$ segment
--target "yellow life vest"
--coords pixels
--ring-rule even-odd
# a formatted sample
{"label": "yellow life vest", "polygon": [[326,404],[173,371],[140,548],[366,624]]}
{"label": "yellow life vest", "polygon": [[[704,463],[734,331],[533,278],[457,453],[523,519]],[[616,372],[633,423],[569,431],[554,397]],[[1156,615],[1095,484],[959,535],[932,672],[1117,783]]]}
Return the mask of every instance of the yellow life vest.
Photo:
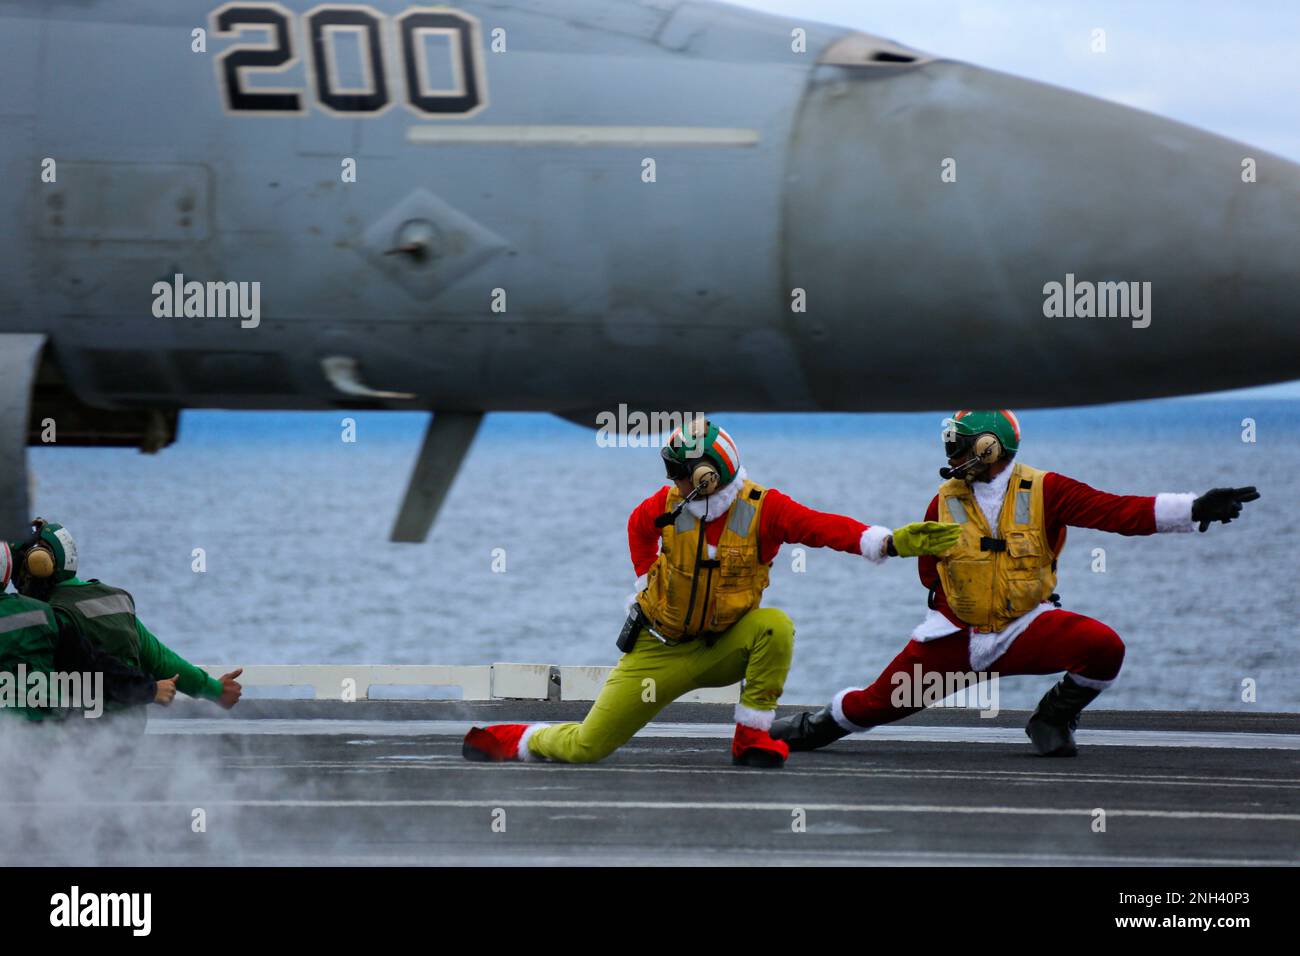
{"label": "yellow life vest", "polygon": [[[766,489],[747,480],[728,512],[714,557],[710,559],[703,524],[684,509],[673,524],[663,527],[660,553],[648,574],[648,584],[636,599],[650,626],[663,637],[671,640],[724,631],[761,603],[762,594],[769,581],[770,564],[760,564],[759,549],[760,516]],[[674,487],[668,493],[665,510],[671,512],[682,499]]]}
{"label": "yellow life vest", "polygon": [[961,479],[950,479],[940,486],[938,496],[938,520],[960,523],[962,532],[957,544],[938,560],[938,573],[950,608],[960,619],[979,632],[999,631],[1049,598],[1056,587],[1056,558],[1064,542],[1064,533],[1057,542],[1049,542],[1045,525],[1043,495],[1043,471],[1016,463],[1012,469],[995,537],[976,501],[970,485]]}

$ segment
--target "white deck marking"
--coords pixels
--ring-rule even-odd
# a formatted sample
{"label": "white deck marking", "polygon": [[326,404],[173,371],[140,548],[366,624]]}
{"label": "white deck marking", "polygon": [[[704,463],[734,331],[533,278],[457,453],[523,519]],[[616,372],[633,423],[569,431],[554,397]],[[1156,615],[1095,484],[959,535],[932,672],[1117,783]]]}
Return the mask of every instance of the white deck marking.
{"label": "white deck marking", "polygon": [[[1040,771],[912,770],[865,767],[854,769],[825,769],[800,763],[795,770],[800,781],[816,778],[832,778],[972,781],[978,775],[991,782],[1194,787],[1200,789],[1224,788],[1229,789],[1291,790],[1300,789],[1299,779],[1243,778],[1208,776],[1154,775],[1108,776],[1100,774]],[[753,778],[753,770],[726,766],[706,767],[654,764],[629,765],[541,763],[537,762],[496,764],[467,762],[458,754],[448,755],[384,755],[371,760],[341,761],[308,760],[289,762],[264,762],[246,758],[222,763],[222,768],[246,771],[291,770],[390,771],[457,771],[504,772],[514,769],[529,773],[540,772],[699,775],[735,775]],[[150,763],[142,760],[137,766],[160,769],[172,767],[172,762]]]}
{"label": "white deck marking", "polygon": [[[902,804],[818,803],[800,801],[770,802],[727,801],[674,801],[475,799],[317,800],[288,798],[284,799],[207,799],[204,805],[252,809],[489,809],[497,808],[534,809],[660,810],[671,811],[694,810],[771,812],[788,815],[794,805],[808,812],[847,813],[886,813],[1019,816],[1092,817],[1096,808],[1086,807],[1064,808],[1038,807]],[[1112,808],[1107,810],[1107,817],[1130,817],[1154,819],[1193,819],[1300,823],[1300,813],[1265,813],[1134,809]],[[69,801],[48,800],[44,801],[14,801],[5,805],[56,807],[65,804],[80,807],[139,807],[192,806],[193,800]]]}
{"label": "white deck marking", "polygon": [[[386,720],[180,718],[149,721],[148,734],[199,735],[221,734],[244,735],[346,735],[361,738],[392,736],[464,736],[477,722],[433,720],[394,721]],[[1300,734],[1229,732],[1114,730],[1079,730],[1075,736],[1081,746],[1115,746],[1300,750]],[[850,736],[847,740],[992,744],[1027,744],[1027,738],[1020,728],[970,727],[890,726]],[[651,723],[637,734],[637,738],[730,739],[734,733],[733,724],[683,723]]]}

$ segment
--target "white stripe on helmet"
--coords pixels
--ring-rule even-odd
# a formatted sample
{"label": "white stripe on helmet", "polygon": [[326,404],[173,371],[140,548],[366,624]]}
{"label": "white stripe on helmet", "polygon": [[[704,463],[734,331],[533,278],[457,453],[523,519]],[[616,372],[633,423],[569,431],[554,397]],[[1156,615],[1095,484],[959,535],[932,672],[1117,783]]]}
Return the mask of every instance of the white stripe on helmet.
{"label": "white stripe on helmet", "polygon": [[1001,413],[1009,420],[1013,427],[1017,439],[1019,439],[1021,434],[1020,424],[1016,415],[1011,411],[1007,409],[1000,409]]}
{"label": "white stripe on helmet", "polygon": [[719,427],[718,432],[718,441],[723,444],[720,450],[730,461],[731,470],[734,472],[738,470],[740,466],[740,458],[737,446],[726,431]]}

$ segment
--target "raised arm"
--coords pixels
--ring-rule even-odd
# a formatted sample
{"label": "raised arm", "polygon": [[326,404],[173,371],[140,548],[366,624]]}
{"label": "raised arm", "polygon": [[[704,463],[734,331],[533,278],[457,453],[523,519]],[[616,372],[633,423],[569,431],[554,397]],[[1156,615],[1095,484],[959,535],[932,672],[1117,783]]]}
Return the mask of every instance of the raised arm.
{"label": "raised arm", "polygon": [[1192,506],[1196,496],[1189,493],[1166,493],[1153,496],[1121,495],[1101,491],[1084,483],[1055,472],[1048,472],[1044,479],[1044,500],[1046,511],[1055,525],[1096,529],[1128,536],[1153,534],[1159,532],[1184,532],[1192,530]]}

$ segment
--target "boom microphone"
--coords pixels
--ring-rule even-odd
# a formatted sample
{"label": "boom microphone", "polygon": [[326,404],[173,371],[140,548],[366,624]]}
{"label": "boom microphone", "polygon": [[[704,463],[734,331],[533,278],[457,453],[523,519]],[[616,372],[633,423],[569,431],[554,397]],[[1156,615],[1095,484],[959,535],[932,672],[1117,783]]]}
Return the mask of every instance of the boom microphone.
{"label": "boom microphone", "polygon": [[683,500],[670,512],[664,513],[656,517],[654,523],[657,528],[662,528],[674,522],[688,503],[694,500],[702,493],[709,493],[716,484],[716,472],[711,472],[715,476],[713,481],[701,480]]}
{"label": "boom microphone", "polygon": [[946,480],[954,478],[964,478],[966,473],[982,462],[981,456],[976,455],[964,462],[953,468],[944,467],[939,469],[940,476]]}

